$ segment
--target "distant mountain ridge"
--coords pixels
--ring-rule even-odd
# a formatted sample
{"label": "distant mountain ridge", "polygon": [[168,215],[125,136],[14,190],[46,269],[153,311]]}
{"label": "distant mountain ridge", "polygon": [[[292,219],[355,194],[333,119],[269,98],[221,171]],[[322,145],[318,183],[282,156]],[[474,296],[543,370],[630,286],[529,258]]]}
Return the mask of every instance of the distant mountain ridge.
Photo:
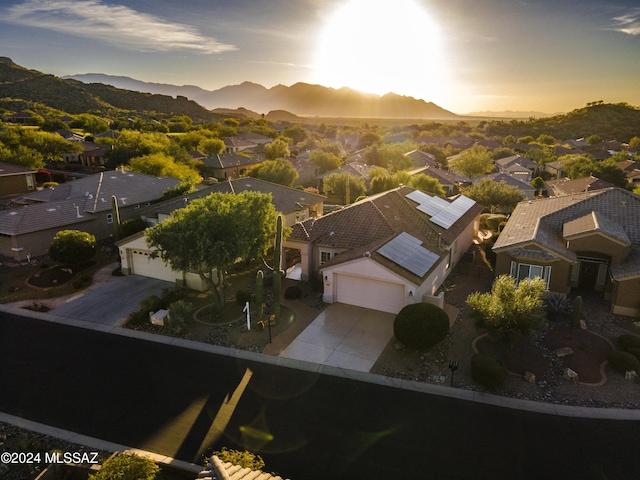
{"label": "distant mountain ridge", "polygon": [[346,87],[338,89],[304,83],[297,83],[291,86],[277,85],[270,88],[251,82],[244,82],[238,85],[226,86],[214,91],[208,91],[196,86],[179,86],[139,81],[131,78],[101,74],[82,74],[62,77],[88,83],[102,83],[125,89],[132,89],[143,92],[175,96],[185,96],[209,109],[232,109],[241,108],[264,113],[275,110],[285,110],[299,116],[346,117],[440,119],[458,119],[459,116],[433,103],[411,97],[389,93],[382,96],[363,93]]}

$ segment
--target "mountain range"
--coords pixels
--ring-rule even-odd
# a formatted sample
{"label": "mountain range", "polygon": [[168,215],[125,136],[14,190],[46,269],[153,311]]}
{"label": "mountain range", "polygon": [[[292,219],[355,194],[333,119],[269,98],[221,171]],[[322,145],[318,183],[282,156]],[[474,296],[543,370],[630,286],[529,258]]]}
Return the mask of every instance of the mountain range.
{"label": "mountain range", "polygon": [[167,84],[145,82],[126,77],[101,74],[81,74],[63,77],[89,84],[100,83],[124,89],[155,94],[186,97],[211,110],[221,108],[228,109],[245,108],[253,111],[266,113],[275,110],[284,110],[299,116],[433,119],[459,119],[457,115],[430,102],[392,93],[383,95],[367,94],[346,87],[338,89],[304,83],[299,83],[289,86],[279,85],[269,88],[250,82],[244,82],[238,85],[226,86],[217,90],[209,91],[193,85],[179,86]]}

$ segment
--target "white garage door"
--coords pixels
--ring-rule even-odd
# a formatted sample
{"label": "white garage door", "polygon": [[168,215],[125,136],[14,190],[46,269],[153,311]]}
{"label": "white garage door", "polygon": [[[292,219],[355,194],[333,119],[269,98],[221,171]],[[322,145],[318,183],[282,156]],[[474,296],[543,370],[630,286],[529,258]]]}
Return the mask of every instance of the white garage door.
{"label": "white garage door", "polygon": [[132,274],[133,274],[166,281],[175,282],[177,276],[160,258],[151,258],[147,252],[134,250],[131,255],[132,259]]}
{"label": "white garage door", "polygon": [[335,274],[336,293],[336,302],[359,306],[376,310],[392,313],[397,313],[405,306],[404,291],[404,285],[380,281],[374,279],[354,276],[343,274]]}

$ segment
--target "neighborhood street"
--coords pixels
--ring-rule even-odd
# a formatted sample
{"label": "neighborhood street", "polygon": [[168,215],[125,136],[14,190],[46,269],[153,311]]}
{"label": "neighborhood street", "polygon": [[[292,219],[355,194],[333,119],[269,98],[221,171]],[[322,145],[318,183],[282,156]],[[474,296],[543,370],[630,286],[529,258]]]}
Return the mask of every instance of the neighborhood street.
{"label": "neighborhood street", "polygon": [[247,449],[263,456],[267,469],[293,480],[379,478],[536,478],[598,478],[617,479],[640,478],[640,422],[575,418],[540,414],[447,398],[181,348],[3,313],[0,323],[0,411],[102,439],[200,463],[201,455],[223,447]]}

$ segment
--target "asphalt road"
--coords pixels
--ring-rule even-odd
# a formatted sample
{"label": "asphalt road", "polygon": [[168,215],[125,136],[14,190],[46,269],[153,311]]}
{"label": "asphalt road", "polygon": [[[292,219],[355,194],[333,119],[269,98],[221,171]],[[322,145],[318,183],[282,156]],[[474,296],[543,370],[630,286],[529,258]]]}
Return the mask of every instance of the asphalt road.
{"label": "asphalt road", "polygon": [[640,479],[640,422],[573,418],[531,413],[424,394],[157,344],[3,313],[0,322],[0,411],[102,439],[199,463],[202,454],[223,447],[253,450],[265,459],[266,469],[293,480],[383,478],[438,479]]}

